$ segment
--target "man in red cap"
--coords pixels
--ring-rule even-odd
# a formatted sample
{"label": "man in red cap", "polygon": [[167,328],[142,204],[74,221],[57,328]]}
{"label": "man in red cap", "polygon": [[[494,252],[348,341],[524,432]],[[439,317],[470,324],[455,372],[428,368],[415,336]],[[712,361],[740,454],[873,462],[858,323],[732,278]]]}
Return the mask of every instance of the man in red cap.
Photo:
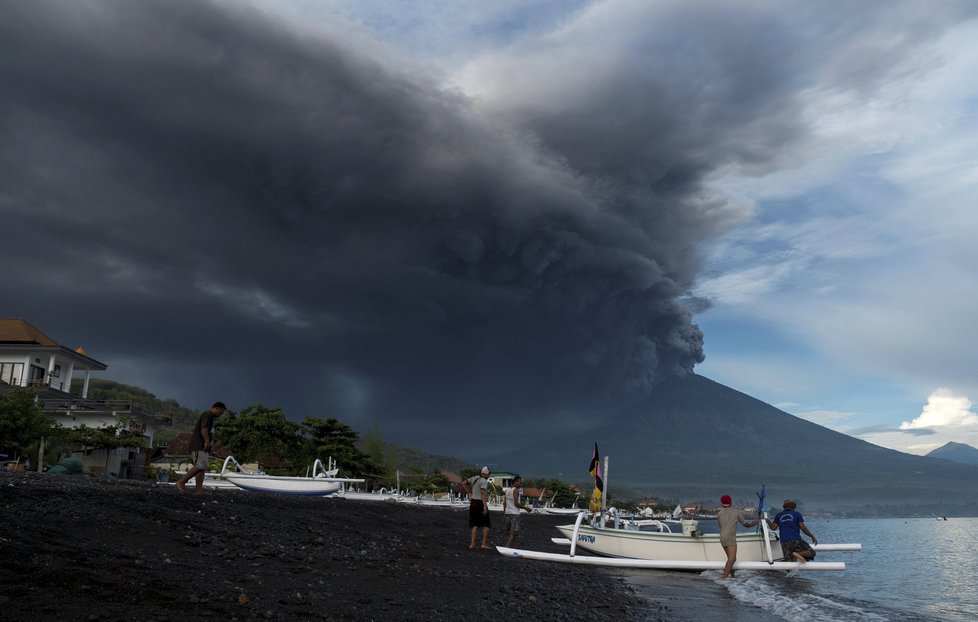
{"label": "man in red cap", "polygon": [[745,512],[732,507],[732,498],[728,495],[723,495],[720,500],[722,506],[718,513],[717,518],[720,530],[720,542],[727,556],[727,560],[723,571],[722,578],[726,578],[734,576],[733,566],[736,561],[737,544],[736,537],[736,527],[738,522],[748,528],[756,526],[757,522],[748,520]]}

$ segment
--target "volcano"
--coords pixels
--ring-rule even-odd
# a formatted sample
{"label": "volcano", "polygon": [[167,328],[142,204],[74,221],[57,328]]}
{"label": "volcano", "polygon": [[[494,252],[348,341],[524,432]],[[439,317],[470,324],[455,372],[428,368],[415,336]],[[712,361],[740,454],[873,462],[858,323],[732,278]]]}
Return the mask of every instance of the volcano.
{"label": "volcano", "polygon": [[702,376],[691,374],[663,379],[643,401],[603,415],[592,429],[570,432],[554,431],[551,437],[526,448],[496,457],[494,464],[532,476],[556,477],[588,487],[587,469],[595,441],[602,455],[611,457],[607,477],[612,496],[651,496],[717,504],[721,494],[732,494],[737,505],[757,505],[756,491],[765,484],[770,505],[779,509],[783,498],[795,498],[808,509],[875,515],[929,515],[933,512],[978,515],[978,467],[886,449],[802,419]]}

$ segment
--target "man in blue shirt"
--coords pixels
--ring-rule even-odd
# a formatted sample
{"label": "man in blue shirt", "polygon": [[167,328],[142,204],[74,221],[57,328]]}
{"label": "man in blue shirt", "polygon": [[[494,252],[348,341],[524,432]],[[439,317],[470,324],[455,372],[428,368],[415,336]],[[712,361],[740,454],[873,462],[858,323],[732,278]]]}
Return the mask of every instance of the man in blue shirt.
{"label": "man in blue shirt", "polygon": [[811,538],[813,544],[817,545],[817,539],[808,529],[801,514],[796,511],[796,503],[791,500],[785,500],[783,504],[783,510],[776,515],[773,520],[768,520],[770,527],[779,531],[779,535],[783,554],[786,561],[791,561],[792,557],[801,564],[815,558],[815,552],[801,537],[801,531]]}

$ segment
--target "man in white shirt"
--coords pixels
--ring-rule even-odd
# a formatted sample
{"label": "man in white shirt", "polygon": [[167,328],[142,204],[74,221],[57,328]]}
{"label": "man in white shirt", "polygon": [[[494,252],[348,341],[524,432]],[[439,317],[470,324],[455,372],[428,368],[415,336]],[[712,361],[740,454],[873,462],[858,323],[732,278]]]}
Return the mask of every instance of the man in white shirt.
{"label": "man in white shirt", "polygon": [[482,468],[481,473],[466,480],[466,490],[470,498],[469,520],[470,534],[470,542],[469,549],[473,551],[476,547],[477,531],[482,528],[482,549],[492,550],[488,543],[490,528],[490,519],[488,505],[488,491],[490,470],[487,466]]}
{"label": "man in white shirt", "polygon": [[506,490],[504,494],[504,512],[505,532],[508,537],[506,547],[511,548],[514,544],[520,528],[520,510],[523,509],[531,513],[533,509],[528,506],[523,505],[520,501],[522,486],[522,478],[516,474],[512,481],[512,487]]}

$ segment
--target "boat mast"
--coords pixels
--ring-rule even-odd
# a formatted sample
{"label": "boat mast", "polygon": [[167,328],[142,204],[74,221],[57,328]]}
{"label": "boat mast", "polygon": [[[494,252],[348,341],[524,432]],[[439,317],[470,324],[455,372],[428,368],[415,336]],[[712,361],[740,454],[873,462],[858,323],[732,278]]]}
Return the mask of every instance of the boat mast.
{"label": "boat mast", "polygon": [[607,455],[604,460],[604,471],[602,497],[602,511],[607,508],[608,475],[608,471],[609,459]]}

